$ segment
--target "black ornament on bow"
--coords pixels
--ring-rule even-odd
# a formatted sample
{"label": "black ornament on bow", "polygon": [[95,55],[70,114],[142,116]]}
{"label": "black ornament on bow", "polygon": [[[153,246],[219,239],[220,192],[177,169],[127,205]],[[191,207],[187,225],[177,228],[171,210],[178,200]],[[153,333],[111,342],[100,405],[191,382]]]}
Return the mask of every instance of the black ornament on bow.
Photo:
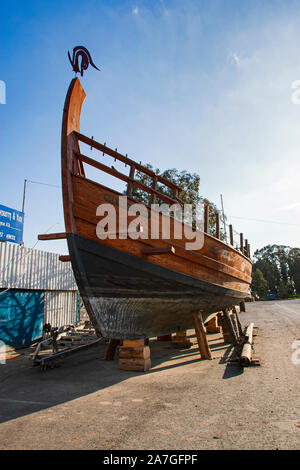
{"label": "black ornament on bow", "polygon": [[[89,52],[85,47],[81,46],[77,46],[73,48],[73,52],[72,59],[68,50],[68,56],[73,69],[75,73],[79,73],[80,71],[81,76],[83,76],[83,72],[88,69],[89,64],[96,69],[100,71],[100,69],[96,67],[92,60],[91,56]],[[79,69],[79,58],[81,58],[81,63]]]}

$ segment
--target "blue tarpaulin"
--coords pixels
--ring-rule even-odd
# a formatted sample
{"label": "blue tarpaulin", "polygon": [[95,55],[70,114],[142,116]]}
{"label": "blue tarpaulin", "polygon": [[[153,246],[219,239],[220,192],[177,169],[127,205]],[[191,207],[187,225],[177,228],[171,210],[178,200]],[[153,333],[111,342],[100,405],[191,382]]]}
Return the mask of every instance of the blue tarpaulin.
{"label": "blue tarpaulin", "polygon": [[0,340],[10,346],[19,347],[28,346],[37,340],[42,337],[44,309],[44,291],[35,290],[35,291],[11,289],[6,292],[0,293]]}

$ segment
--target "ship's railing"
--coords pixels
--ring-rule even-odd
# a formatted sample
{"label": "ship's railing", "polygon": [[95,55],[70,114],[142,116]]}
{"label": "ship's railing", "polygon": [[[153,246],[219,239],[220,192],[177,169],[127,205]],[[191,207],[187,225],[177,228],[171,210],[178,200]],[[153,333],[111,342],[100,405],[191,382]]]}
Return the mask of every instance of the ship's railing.
{"label": "ship's railing", "polygon": [[[105,155],[106,154],[130,167],[130,171],[129,176],[115,169],[101,163],[89,157],[77,152],[75,154],[80,163],[86,163],[107,173],[127,183],[127,195],[132,197],[132,190],[134,186],[151,195],[151,204],[155,204],[157,198],[171,204],[177,203],[181,203],[178,195],[182,188],[174,183],[158,175],[146,167],[112,149],[78,132],[74,132],[78,140],[100,151]],[[143,173],[152,179],[152,187],[146,185],[135,179],[134,178],[136,171]],[[158,191],[157,190],[157,183],[160,183],[166,186],[172,190],[172,198]]]}
{"label": "ship's railing", "polygon": [[[224,241],[243,253],[246,257],[250,258],[250,246],[247,239],[244,239],[244,234],[236,232],[231,224],[227,224],[223,219],[222,221],[223,227],[223,235]],[[215,230],[214,236],[219,239],[221,239],[221,218],[220,213],[217,209],[215,212]],[[207,204],[205,204],[204,211],[204,232],[209,234],[209,220],[210,206]],[[237,242],[235,235],[239,236]]]}
{"label": "ship's railing", "polygon": [[[78,140],[103,153],[103,155],[108,155],[130,167],[129,176],[117,170],[87,156],[78,151],[73,153],[78,162],[79,174],[84,175],[83,163],[87,164],[121,180],[127,183],[127,196],[132,197],[133,186],[151,195],[151,204],[155,204],[157,198],[169,204],[183,203],[178,196],[179,192],[183,190],[181,187],[155,173],[148,168],[133,160],[125,156],[101,143],[78,132],[73,131]],[[250,258],[250,246],[247,239],[244,240],[244,233],[238,233],[234,231],[232,225],[229,225],[222,221],[225,227],[223,233],[225,237],[224,241],[243,253],[246,257]],[[220,212],[216,209],[215,216],[215,227],[212,229],[214,238],[221,239],[221,221]],[[204,207],[204,233],[211,233],[209,222],[210,205],[206,203]],[[146,174],[152,181],[152,187],[148,186],[139,181],[134,178],[136,171]],[[157,183],[163,184],[172,190],[172,197],[157,191]],[[234,238],[234,233],[239,236],[238,243]]]}

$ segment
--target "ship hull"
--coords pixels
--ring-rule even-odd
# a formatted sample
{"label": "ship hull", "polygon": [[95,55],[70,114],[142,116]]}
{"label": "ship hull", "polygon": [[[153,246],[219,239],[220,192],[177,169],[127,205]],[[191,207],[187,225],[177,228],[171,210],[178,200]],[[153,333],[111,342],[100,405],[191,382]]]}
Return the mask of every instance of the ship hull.
{"label": "ship hull", "polygon": [[202,311],[204,320],[212,313],[232,306],[242,301],[245,296],[242,292],[232,290],[166,268],[77,235],[69,234],[67,238],[76,280],[88,312],[94,325],[104,336],[123,339],[139,339],[162,335],[185,330],[193,327],[193,314]]}

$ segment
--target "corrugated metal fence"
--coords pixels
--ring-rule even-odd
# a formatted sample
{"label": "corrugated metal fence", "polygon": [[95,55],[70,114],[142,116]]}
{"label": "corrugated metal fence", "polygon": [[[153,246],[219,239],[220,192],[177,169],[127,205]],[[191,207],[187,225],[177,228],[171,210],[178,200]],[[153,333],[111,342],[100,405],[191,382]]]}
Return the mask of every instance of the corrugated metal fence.
{"label": "corrugated metal fence", "polygon": [[[16,331],[19,327],[18,334],[19,339],[22,335],[20,332],[23,317],[29,313],[24,308],[16,310],[15,302],[22,303],[22,298],[26,296],[29,291],[37,291],[44,292],[43,299],[43,323],[49,323],[53,326],[61,326],[67,324],[76,324],[80,319],[80,305],[81,301],[71,266],[71,263],[64,263],[60,261],[58,254],[27,248],[13,244],[0,242],[0,290],[5,291],[1,296],[0,292],[0,303],[2,323],[0,324],[0,335],[1,337],[1,324],[3,330],[12,322],[12,311],[9,311],[8,305],[11,305],[10,310],[14,307],[15,311],[19,313],[14,315],[15,320],[13,324]],[[37,322],[42,321],[39,315]],[[6,315],[7,323],[5,320]]]}
{"label": "corrugated metal fence", "polygon": [[70,263],[64,263],[60,261],[58,254],[27,248],[22,246],[0,242],[0,288],[38,289],[41,290],[61,290],[66,291],[73,290],[77,290],[77,288]]}

